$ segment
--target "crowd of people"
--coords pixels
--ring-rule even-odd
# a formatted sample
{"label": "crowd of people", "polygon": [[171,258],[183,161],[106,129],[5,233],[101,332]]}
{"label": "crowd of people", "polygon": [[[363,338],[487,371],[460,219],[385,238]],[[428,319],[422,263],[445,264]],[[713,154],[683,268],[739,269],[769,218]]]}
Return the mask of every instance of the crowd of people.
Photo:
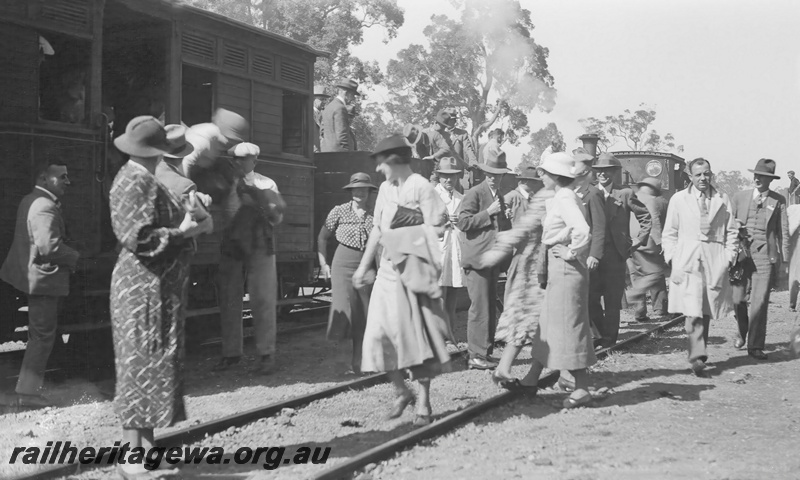
{"label": "crowd of people", "polygon": [[[684,314],[690,367],[696,375],[705,375],[710,320],[734,315],[740,329],[734,345],[758,360],[766,360],[767,305],[778,271],[790,258],[789,235],[797,235],[800,218],[769,185],[777,178],[775,161],[761,158],[753,170],[754,187],[729,197],[713,186],[710,161],[698,157],[686,165],[690,185],[666,201],[657,178],[641,178],[635,190],[620,185],[622,165],[610,152],[596,157],[583,149],[545,154],[538,166],[526,165],[516,173],[518,187],[505,195],[500,191],[503,177],[511,174],[501,147],[503,131],[495,131],[478,156],[466,132],[454,126],[455,109],[442,109],[429,131],[415,125],[380,141],[371,157],[386,181],[376,186],[367,172],[355,172],[345,186],[352,200],[332,208],[318,236],[320,270],[333,284],[327,338],[352,340],[352,373],[386,372],[397,394],[388,416],[398,418],[410,404],[416,404],[414,425],[431,423],[430,385],[433,377],[450,370],[458,294],[470,296],[466,337],[469,369],[493,370],[491,379],[503,388],[535,393],[543,368],[562,371],[559,385],[570,393],[563,407],[575,408],[591,402],[589,367],[596,362],[595,351],[617,343],[623,299],[634,305],[636,321],[649,321],[646,298],[649,294],[654,319]],[[111,281],[110,302],[116,364],[116,407],[125,441],[135,446],[153,446],[153,428],[169,426],[185,418],[183,388],[184,322],[191,260],[200,235],[216,236],[220,246],[217,258],[222,349],[218,372],[237,367],[243,355],[242,304],[246,285],[255,329],[256,375],[275,371],[277,286],[274,239],[286,206],[274,181],[254,171],[260,147],[246,141],[247,121],[238,114],[220,108],[208,123],[193,126],[165,125],[149,115],[132,119],[113,144],[129,158],[116,175],[108,199],[119,253]],[[69,293],[69,276],[80,254],[66,245],[59,200],[70,183],[66,165],[51,160],[38,169],[35,187],[19,206],[14,242],[0,272],[0,278],[29,297],[29,340],[16,389],[21,406],[38,407],[50,404],[39,392],[55,335],[60,299]],[[320,151],[353,151],[348,109],[359,87],[352,79],[336,83],[338,94],[318,115]],[[510,367],[525,346],[531,346],[530,368],[522,378],[514,378]],[[435,161],[434,176],[427,179],[411,169],[412,157]],[[139,465],[119,466],[125,479],[144,474]],[[795,265],[790,308],[794,309],[799,282]],[[506,273],[504,302],[498,302],[498,280]],[[331,259],[326,248],[334,238],[338,245]],[[406,385],[406,374],[418,385],[415,393]],[[497,344],[504,344],[501,359],[492,355]],[[377,191],[373,209],[368,199]]]}

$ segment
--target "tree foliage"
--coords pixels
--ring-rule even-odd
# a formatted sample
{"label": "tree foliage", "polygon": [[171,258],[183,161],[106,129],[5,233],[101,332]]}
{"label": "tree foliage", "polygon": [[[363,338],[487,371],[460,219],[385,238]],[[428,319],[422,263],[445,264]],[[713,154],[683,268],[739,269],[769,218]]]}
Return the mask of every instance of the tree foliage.
{"label": "tree foliage", "polygon": [[529,152],[523,154],[522,161],[528,163],[535,165],[539,164],[542,154],[548,147],[552,147],[552,152],[564,151],[565,144],[563,135],[558,129],[555,123],[551,122],[546,126],[530,135],[530,139],[528,143],[531,148]]}
{"label": "tree foliage", "polygon": [[726,171],[724,170],[720,170],[714,174],[714,179],[713,183],[716,188],[731,197],[738,192],[752,187],[752,180],[744,176],[741,171],[737,170]]}
{"label": "tree foliage", "polygon": [[422,31],[430,46],[413,44],[398,53],[398,59],[389,61],[386,82],[393,95],[387,110],[400,122],[428,123],[438,110],[446,106],[457,107],[470,124],[465,126],[470,130],[476,144],[481,134],[497,123],[508,125],[507,135],[512,142],[529,133],[526,114],[536,108],[546,111],[552,110],[555,102],[554,80],[547,67],[548,49],[536,43],[531,34],[534,28],[529,11],[522,8],[517,0],[454,0],[462,15],[456,20],[444,15],[432,15],[430,24]]}
{"label": "tree foliage", "polygon": [[683,152],[683,146],[676,144],[674,137],[670,132],[662,137],[652,126],[656,119],[656,111],[642,102],[639,109],[633,112],[627,108],[624,113],[616,116],[607,116],[602,119],[591,117],[580,119],[579,122],[587,133],[594,133],[600,135],[600,139],[597,150],[606,151],[617,144],[624,143],[629,150],[644,151],[668,151]]}
{"label": "tree foliage", "polygon": [[363,108],[359,115],[352,120],[351,127],[353,128],[356,139],[358,150],[365,151],[372,151],[380,140],[394,133],[402,131],[402,126],[385,113],[384,109],[378,103],[363,103]]}
{"label": "tree foliage", "polygon": [[341,77],[351,77],[360,81],[381,82],[382,75],[376,62],[364,62],[351,54],[350,46],[362,44],[365,29],[373,27],[383,27],[388,39],[395,37],[398,29],[404,22],[404,13],[395,0],[185,0],[189,4],[280,34],[330,53],[331,58],[318,58],[315,68],[315,79],[321,82],[328,83]]}

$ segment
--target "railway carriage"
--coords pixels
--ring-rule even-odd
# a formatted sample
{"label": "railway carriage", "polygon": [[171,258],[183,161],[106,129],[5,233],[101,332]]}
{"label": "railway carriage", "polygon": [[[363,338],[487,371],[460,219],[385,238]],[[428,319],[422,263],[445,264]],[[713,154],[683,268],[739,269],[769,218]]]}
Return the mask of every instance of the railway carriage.
{"label": "railway carriage", "polygon": [[[208,121],[215,108],[222,107],[235,111],[250,121],[249,139],[262,149],[256,169],[276,181],[288,204],[286,219],[277,234],[277,258],[281,283],[287,289],[310,278],[314,256],[314,180],[312,106],[314,61],[325,53],[298,42],[206,11],[161,0],[6,0],[0,3],[0,39],[6,47],[0,51],[0,88],[4,92],[0,100],[0,256],[7,253],[12,240],[17,206],[32,187],[35,165],[51,158],[67,163],[72,184],[63,201],[70,240],[81,252],[82,258],[60,323],[86,327],[107,321],[108,287],[116,253],[116,241],[110,226],[107,197],[110,185],[123,160],[110,141],[123,132],[128,120],[138,115],[154,115],[169,123],[195,124]],[[25,301],[3,283],[0,319],[14,318],[24,324],[24,315],[18,312]],[[193,262],[200,266],[215,262],[216,238],[203,238]],[[202,274],[191,298],[214,300],[213,289],[202,282]],[[12,322],[2,321],[4,327],[14,326]]]}

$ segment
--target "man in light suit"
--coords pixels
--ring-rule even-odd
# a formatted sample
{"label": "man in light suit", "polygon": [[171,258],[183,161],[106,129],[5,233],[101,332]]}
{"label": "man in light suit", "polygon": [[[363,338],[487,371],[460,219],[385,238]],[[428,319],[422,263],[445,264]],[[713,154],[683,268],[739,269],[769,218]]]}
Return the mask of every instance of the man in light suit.
{"label": "man in light suit", "polygon": [[325,91],[325,87],[318,85],[314,87],[313,114],[313,118],[315,126],[314,135],[314,153],[320,152],[322,133],[322,110],[324,102],[330,97]]}
{"label": "man in light suit", "polygon": [[662,243],[665,261],[671,266],[668,297],[669,312],[686,315],[685,325],[688,341],[688,359],[695,375],[702,376],[706,366],[710,319],[728,316],[732,311],[731,288],[728,272],[729,267],[735,256],[738,245],[736,223],[728,197],[711,186],[712,174],[710,164],[706,159],[697,158],[688,163],[687,170],[692,184],[686,189],[675,193],[670,201],[662,233]]}
{"label": "man in light suit", "polygon": [[771,286],[781,264],[789,260],[789,232],[785,198],[769,189],[770,182],[780,177],[775,174],[775,161],[768,159],[759,159],[755,169],[748,170],[754,174],[755,188],[738,192],[732,197],[733,212],[740,230],[740,238],[747,238],[754,271],[749,271],[745,279],[733,288],[734,311],[739,327],[739,336],[735,341],[735,347],[742,348],[746,343],[749,356],[759,360],[766,360],[767,356],[763,351],[765,344],[767,315]]}
{"label": "man in light suit", "polygon": [[347,106],[353,103],[357,95],[358,83],[351,79],[340,80],[336,85],[337,95],[326,106],[322,113],[322,128],[323,136],[320,147],[321,152],[338,152],[355,150],[350,127],[350,117],[348,113]]}
{"label": "man in light suit", "polygon": [[490,268],[478,268],[481,255],[492,248],[497,232],[510,229],[511,225],[506,213],[507,207],[499,190],[503,175],[508,172],[505,155],[502,151],[497,157],[487,159],[479,167],[485,174],[486,180],[474,188],[467,191],[457,211],[458,219],[456,226],[460,232],[462,264],[465,270],[467,287],[471,303],[468,314],[468,343],[469,355],[468,368],[473,369],[494,369],[497,365],[497,361],[490,357],[492,349],[497,318],[496,305],[497,294],[496,289],[499,273],[503,269],[498,266]]}
{"label": "man in light suit", "polygon": [[42,407],[50,405],[49,401],[38,393],[43,384],[46,365],[55,342],[60,297],[69,295],[69,274],[75,270],[79,256],[78,252],[65,244],[65,227],[60,208],[60,199],[70,184],[66,165],[58,162],[48,162],[38,170],[34,190],[24,197],[18,209],[13,243],[6,259],[0,270],[0,278],[28,296],[28,342],[16,388],[19,406]]}
{"label": "man in light suit", "polygon": [[634,318],[638,321],[645,322],[650,320],[647,314],[646,293],[650,293],[653,309],[653,317],[665,316],[667,309],[666,272],[667,268],[662,256],[662,230],[669,202],[661,194],[661,182],[656,178],[648,177],[638,182],[637,198],[646,206],[651,215],[652,224],[650,233],[647,243],[633,252],[628,264],[632,279],[632,287],[628,296],[629,302],[635,306]]}
{"label": "man in light suit", "polygon": [[[626,282],[626,261],[632,252],[647,242],[651,227],[651,217],[646,207],[636,198],[631,189],[617,187],[622,168],[620,161],[610,153],[603,153],[593,167],[599,182],[598,188],[605,198],[606,233],[603,257],[596,270],[590,273],[589,313],[591,322],[597,327],[602,338],[596,343],[598,347],[609,347],[616,343],[619,331],[621,302]],[[630,219],[632,213],[640,225],[639,236],[633,241],[630,235]]]}

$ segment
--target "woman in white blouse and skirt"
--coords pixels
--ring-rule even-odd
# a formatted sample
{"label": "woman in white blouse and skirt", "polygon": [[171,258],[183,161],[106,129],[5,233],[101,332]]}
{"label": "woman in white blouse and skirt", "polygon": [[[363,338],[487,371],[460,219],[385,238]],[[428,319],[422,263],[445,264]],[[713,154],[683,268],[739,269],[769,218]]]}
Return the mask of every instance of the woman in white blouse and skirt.
{"label": "woman in white blouse and skirt", "polygon": [[523,388],[535,388],[543,368],[558,370],[568,370],[575,378],[575,390],[564,402],[564,408],[574,408],[591,402],[592,398],[588,390],[588,367],[596,362],[588,314],[588,270],[586,266],[590,230],[582,211],[584,207],[573,190],[568,187],[574,179],[572,158],[568,153],[560,152],[547,156],[539,167],[544,187],[555,191],[555,195],[548,201],[543,226],[542,244],[547,248],[547,283],[544,301],[540,316],[540,332],[532,340],[532,363],[530,371],[520,382]]}

